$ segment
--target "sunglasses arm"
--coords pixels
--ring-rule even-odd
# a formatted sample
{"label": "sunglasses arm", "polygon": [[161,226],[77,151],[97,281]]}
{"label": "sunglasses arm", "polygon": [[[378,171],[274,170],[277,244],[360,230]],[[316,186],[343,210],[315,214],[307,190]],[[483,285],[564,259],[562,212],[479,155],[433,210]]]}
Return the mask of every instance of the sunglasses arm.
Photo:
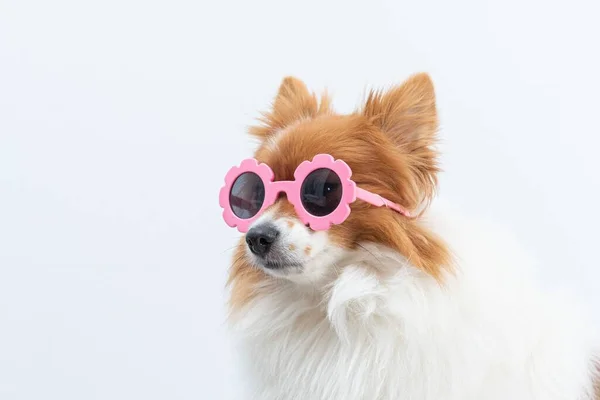
{"label": "sunglasses arm", "polygon": [[410,213],[407,209],[378,195],[363,189],[356,187],[356,193],[357,199],[364,201],[378,207],[382,207],[384,206],[393,210],[409,218],[412,217]]}

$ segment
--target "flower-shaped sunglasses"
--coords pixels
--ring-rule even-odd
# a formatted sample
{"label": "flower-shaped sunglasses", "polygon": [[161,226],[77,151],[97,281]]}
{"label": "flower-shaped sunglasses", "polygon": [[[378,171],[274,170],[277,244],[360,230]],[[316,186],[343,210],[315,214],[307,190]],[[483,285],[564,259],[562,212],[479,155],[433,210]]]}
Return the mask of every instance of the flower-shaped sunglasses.
{"label": "flower-shaped sunglasses", "polygon": [[405,208],[382,197],[358,187],[351,178],[352,170],[343,160],[336,160],[329,154],[318,154],[310,161],[303,161],[294,172],[294,181],[274,181],[274,174],[269,166],[254,159],[246,159],[237,167],[231,168],[225,178],[225,184],[220,191],[219,200],[220,206],[224,209],[223,216],[226,223],[244,233],[266,208],[274,204],[281,192],[285,193],[289,202],[293,205],[300,220],[314,230],[328,230],[332,224],[340,224],[346,220],[351,213],[350,204],[358,199],[379,207],[385,206],[409,218],[410,214]]}

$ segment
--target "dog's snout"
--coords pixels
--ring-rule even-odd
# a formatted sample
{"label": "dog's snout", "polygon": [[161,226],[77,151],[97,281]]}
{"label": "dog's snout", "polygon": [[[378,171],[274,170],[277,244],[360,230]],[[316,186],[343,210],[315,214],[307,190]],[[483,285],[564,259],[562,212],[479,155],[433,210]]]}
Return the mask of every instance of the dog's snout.
{"label": "dog's snout", "polygon": [[268,224],[264,224],[251,228],[246,235],[246,242],[252,253],[258,256],[265,256],[270,250],[272,245],[279,235],[279,230],[274,225]]}

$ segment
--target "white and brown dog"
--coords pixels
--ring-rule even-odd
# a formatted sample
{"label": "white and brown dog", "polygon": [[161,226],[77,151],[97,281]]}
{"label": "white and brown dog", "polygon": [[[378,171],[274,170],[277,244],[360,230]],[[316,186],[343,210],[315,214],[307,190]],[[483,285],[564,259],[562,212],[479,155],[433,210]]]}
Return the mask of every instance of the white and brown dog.
{"label": "white and brown dog", "polygon": [[361,201],[354,202],[347,220],[326,230],[313,230],[299,218],[289,199],[282,195],[253,221],[237,249],[230,274],[232,327],[239,338],[250,384],[249,398],[267,400],[600,400],[597,339],[579,307],[563,297],[539,289],[530,275],[532,263],[512,240],[495,229],[455,218],[431,201],[436,188],[438,167],[435,146],[438,123],[433,85],[428,75],[420,74],[387,92],[372,92],[361,109],[349,115],[334,114],[327,97],[317,98],[298,79],[286,78],[261,125],[251,128],[251,134],[262,140],[254,158],[272,168],[275,180],[290,181],[297,166],[323,152],[344,161],[351,167],[355,184],[418,213],[416,219]]}

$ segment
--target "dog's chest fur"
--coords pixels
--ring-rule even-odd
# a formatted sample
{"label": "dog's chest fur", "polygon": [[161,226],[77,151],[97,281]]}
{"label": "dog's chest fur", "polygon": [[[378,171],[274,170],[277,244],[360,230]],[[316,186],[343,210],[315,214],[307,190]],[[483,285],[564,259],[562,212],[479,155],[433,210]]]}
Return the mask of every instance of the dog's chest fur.
{"label": "dog's chest fur", "polygon": [[507,260],[498,259],[485,265],[471,265],[480,259],[475,256],[464,256],[458,275],[443,286],[413,267],[400,255],[373,246],[368,250],[372,261],[396,271],[392,274],[378,274],[365,260],[346,266],[335,280],[322,287],[307,289],[289,282],[275,281],[259,289],[257,296],[235,320],[254,400],[393,400],[406,399],[432,400],[557,399],[582,400],[591,398],[592,386],[590,375],[591,340],[575,315],[523,285],[509,273],[498,274],[490,273]]}

